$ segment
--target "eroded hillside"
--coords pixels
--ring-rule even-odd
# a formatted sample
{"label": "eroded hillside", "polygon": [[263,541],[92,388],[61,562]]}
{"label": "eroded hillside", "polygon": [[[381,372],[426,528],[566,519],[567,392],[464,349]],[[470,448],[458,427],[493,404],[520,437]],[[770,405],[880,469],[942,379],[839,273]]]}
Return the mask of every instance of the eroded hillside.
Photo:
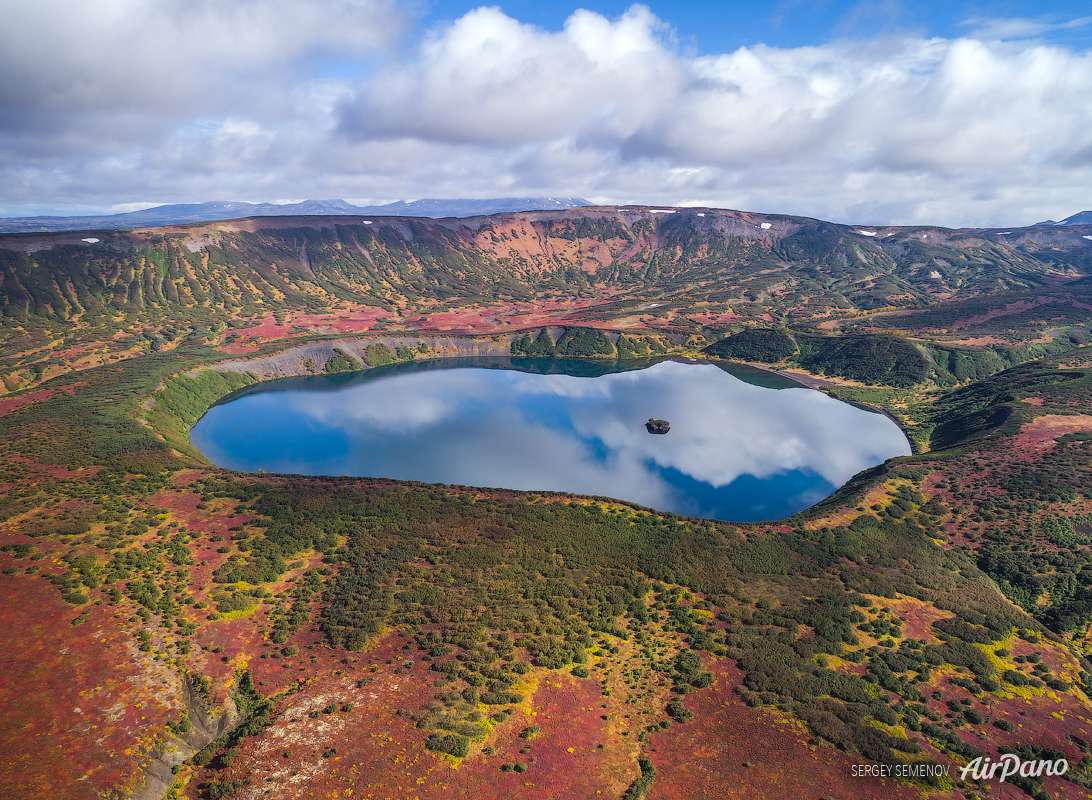
{"label": "eroded hillside", "polygon": [[[186,342],[240,344],[272,335],[396,330],[426,333],[501,333],[547,323],[669,329],[677,333],[716,334],[728,326],[756,322],[842,326],[862,311],[905,308],[1004,294],[1011,304],[1051,305],[1055,316],[1081,316],[1089,306],[1062,290],[1092,271],[1092,243],[1084,226],[993,231],[957,231],[932,228],[862,228],[789,217],[707,209],[680,209],[668,214],[645,208],[597,208],[442,220],[411,218],[267,218],[119,232],[0,236],[0,304],[4,355],[0,368],[6,389],[22,388],[74,365],[88,366]],[[990,313],[990,308],[966,307],[971,317]],[[882,317],[882,325],[898,327],[897,319]]]}
{"label": "eroded hillside", "polygon": [[[3,238],[7,397],[0,402],[0,653],[0,783],[17,797],[649,797],[996,797],[996,781],[958,781],[959,768],[980,755],[1068,760],[1066,775],[1010,779],[1008,792],[1036,797],[1092,797],[1092,495],[1092,368],[1084,240],[1036,230],[1001,233],[850,228],[797,219],[698,210],[658,215],[644,208],[468,220],[341,222],[283,219],[117,234]],[[918,452],[859,475],[830,500],[781,524],[733,524],[682,517],[607,499],[367,479],[250,475],[212,468],[188,443],[188,429],[214,401],[257,380],[451,356],[508,353],[614,359],[676,354],[741,358],[798,374],[836,396],[884,407],[908,430]],[[856,763],[945,764],[950,776],[916,781],[851,777]]]}

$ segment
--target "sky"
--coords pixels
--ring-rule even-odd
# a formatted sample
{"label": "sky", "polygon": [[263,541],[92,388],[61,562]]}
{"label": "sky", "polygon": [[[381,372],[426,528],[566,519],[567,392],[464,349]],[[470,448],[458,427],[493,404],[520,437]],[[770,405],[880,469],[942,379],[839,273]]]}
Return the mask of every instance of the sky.
{"label": "sky", "polygon": [[845,223],[1015,227],[1092,209],[1092,10],[1087,3],[792,0],[628,4],[605,0],[584,3],[520,0],[488,6],[448,0],[0,0],[0,215],[113,213],[167,203],[230,200],[273,202],[341,198],[360,203],[426,198],[579,197],[605,204],[696,205],[811,216]]}

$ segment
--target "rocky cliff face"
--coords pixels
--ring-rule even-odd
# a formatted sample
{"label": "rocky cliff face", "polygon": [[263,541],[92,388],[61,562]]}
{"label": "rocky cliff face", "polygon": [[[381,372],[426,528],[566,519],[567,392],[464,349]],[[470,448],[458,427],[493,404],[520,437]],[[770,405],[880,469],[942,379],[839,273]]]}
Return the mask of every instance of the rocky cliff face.
{"label": "rocky cliff face", "polygon": [[646,424],[647,431],[652,434],[667,434],[670,430],[670,423],[666,420],[650,418]]}

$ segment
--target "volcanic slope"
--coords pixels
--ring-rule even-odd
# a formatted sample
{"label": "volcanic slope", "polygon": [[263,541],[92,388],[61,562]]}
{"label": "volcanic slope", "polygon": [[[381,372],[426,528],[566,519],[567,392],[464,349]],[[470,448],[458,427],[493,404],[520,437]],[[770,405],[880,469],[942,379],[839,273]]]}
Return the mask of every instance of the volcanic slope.
{"label": "volcanic slope", "polygon": [[1046,298],[1071,314],[1073,283],[1092,272],[1092,242],[1088,226],[1042,227],[1004,231],[957,231],[934,228],[862,228],[793,217],[683,208],[669,214],[641,208],[592,208],[459,219],[304,217],[265,218],[131,231],[0,236],[2,376],[9,389],[58,373],[72,363],[84,365],[154,347],[168,348],[181,339],[201,341],[218,334],[240,342],[265,334],[380,331],[391,328],[426,333],[500,333],[556,321],[616,328],[654,327],[696,334],[752,322],[841,325],[861,311],[885,311],[1005,294],[1010,304]]}
{"label": "volcanic slope", "polygon": [[[851,778],[853,763],[943,763],[952,774],[979,754],[1069,761],[1067,774],[1017,779],[1014,789],[1033,797],[1092,797],[1092,703],[1089,699],[1092,608],[1092,373],[1081,231],[945,232],[929,273],[968,252],[942,299],[922,288],[911,304],[870,307],[879,276],[909,291],[921,269],[898,254],[940,231],[857,228],[731,212],[600,209],[458,221],[260,220],[123,234],[3,238],[7,395],[0,403],[0,610],[3,619],[0,783],[17,797],[482,797],[992,797],[997,783]],[[919,452],[859,475],[830,500],[784,523],[741,525],[685,518],[603,498],[362,479],[248,475],[213,468],[188,444],[187,429],[217,399],[260,378],[531,347],[611,365],[620,356],[698,352],[719,345],[787,370],[825,371],[824,391],[886,407],[910,432]],[[717,308],[716,291],[771,275],[788,286]],[[853,251],[891,266],[862,282],[808,276],[845,269]],[[799,233],[833,243],[827,255],[787,259]],[[712,242],[736,242],[754,256],[712,255]],[[814,295],[794,294],[795,281],[813,280]],[[688,251],[684,231],[710,230]],[[526,265],[505,270],[521,246]]]}

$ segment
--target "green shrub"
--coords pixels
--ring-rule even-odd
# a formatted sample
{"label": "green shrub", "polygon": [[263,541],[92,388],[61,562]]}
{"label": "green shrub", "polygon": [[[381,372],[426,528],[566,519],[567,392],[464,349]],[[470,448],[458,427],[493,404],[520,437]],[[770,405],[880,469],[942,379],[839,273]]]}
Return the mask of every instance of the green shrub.
{"label": "green shrub", "polygon": [[379,343],[375,343],[367,346],[363,359],[369,367],[375,367],[393,363],[397,360],[396,356],[385,344]]}
{"label": "green shrub", "polygon": [[676,700],[668,704],[666,711],[677,723],[684,723],[693,718],[693,713],[680,701]]}
{"label": "green shrub", "polygon": [[511,355],[516,356],[548,357],[555,355],[556,351],[554,342],[548,330],[544,329],[534,337],[529,333],[511,343]]}
{"label": "green shrub", "polygon": [[636,337],[621,335],[617,343],[618,356],[620,359],[635,358],[644,358],[650,356],[650,347],[647,341],[642,337]]}
{"label": "green shrub", "polygon": [[521,694],[509,691],[491,690],[481,694],[479,699],[482,704],[489,705],[513,705],[522,702],[524,698]]}
{"label": "green shrub", "polygon": [[605,334],[595,328],[574,328],[566,331],[556,345],[556,354],[575,357],[611,356],[615,354],[615,348]]}
{"label": "green shrub", "polygon": [[1004,681],[1012,685],[1021,687],[1029,685],[1029,679],[1024,674],[1014,670],[1006,670],[1002,677]]}
{"label": "green shrub", "polygon": [[434,733],[427,739],[425,744],[426,748],[433,751],[451,755],[457,758],[465,758],[469,753],[470,740],[461,734],[449,733]]}
{"label": "green shrub", "polygon": [[353,359],[340,351],[336,351],[336,355],[328,359],[324,367],[324,372],[331,374],[358,371],[360,368],[358,363]]}
{"label": "green shrub", "polygon": [[192,726],[187,716],[184,712],[178,723],[170,722],[166,725],[170,731],[177,736],[183,735],[191,730]]}
{"label": "green shrub", "polygon": [[776,363],[796,353],[796,345],[792,338],[782,330],[772,329],[756,329],[752,328],[734,334],[705,348],[703,352],[714,357],[727,358],[765,363]]}
{"label": "green shrub", "polygon": [[901,387],[909,387],[924,381],[929,375],[930,367],[925,355],[909,341],[896,336],[875,334],[825,338],[811,337],[798,337],[802,349],[800,363],[806,369],[871,384]]}
{"label": "green shrub", "polygon": [[640,800],[645,797],[654,782],[655,774],[655,770],[654,766],[650,760],[641,756],[638,760],[641,774],[630,786],[624,794],[621,800]]}

